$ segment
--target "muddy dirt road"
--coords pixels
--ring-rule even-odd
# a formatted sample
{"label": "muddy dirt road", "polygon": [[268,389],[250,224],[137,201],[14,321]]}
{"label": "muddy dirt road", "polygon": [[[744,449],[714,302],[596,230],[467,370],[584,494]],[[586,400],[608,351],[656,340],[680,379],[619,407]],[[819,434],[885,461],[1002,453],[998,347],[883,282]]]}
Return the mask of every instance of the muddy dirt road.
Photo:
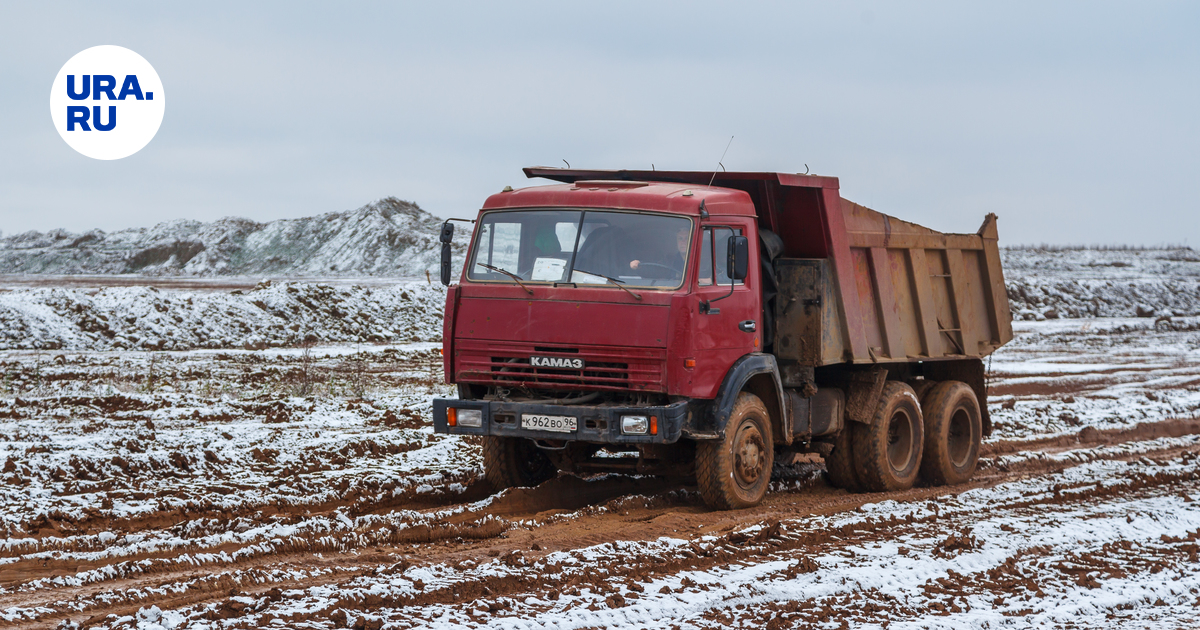
{"label": "muddy dirt road", "polygon": [[751,510],[716,513],[706,510],[694,488],[630,476],[560,477],[539,487],[491,495],[479,480],[478,445],[428,430],[429,398],[442,394],[437,350],[427,344],[244,352],[2,354],[5,387],[0,402],[0,627],[210,628],[609,627],[1113,627],[1195,627],[1200,622],[1200,334],[1155,327],[1145,320],[1062,320],[1018,325],[1019,337],[991,362],[992,410],[997,426],[973,484],[857,496],[827,487],[819,458],[778,465],[767,502]]}

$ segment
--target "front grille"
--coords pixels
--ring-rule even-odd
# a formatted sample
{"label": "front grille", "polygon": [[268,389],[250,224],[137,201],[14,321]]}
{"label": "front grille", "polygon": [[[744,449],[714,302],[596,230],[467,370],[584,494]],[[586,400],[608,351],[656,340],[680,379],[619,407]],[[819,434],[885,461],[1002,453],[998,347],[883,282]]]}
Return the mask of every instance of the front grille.
{"label": "front grille", "polygon": [[491,357],[493,378],[493,382],[514,384],[521,383],[531,383],[549,387],[564,385],[584,386],[589,385],[604,385],[620,388],[628,388],[629,372],[627,363],[606,363],[588,364],[581,370],[558,368],[532,367],[528,358],[506,357]]}
{"label": "front grille", "polygon": [[[459,382],[484,383],[503,386],[547,389],[627,390],[665,391],[664,374],[665,350],[652,348],[625,348],[601,346],[554,346],[472,340],[461,340],[455,343],[456,378]],[[530,364],[530,356],[579,358],[585,362],[582,369],[555,367],[536,367]]]}

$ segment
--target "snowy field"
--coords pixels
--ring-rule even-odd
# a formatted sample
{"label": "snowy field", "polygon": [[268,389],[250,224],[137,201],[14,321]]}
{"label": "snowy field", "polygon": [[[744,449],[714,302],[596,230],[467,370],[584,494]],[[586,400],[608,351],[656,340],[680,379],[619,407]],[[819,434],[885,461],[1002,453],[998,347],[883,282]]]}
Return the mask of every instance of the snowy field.
{"label": "snowy field", "polygon": [[1200,317],[1200,252],[1186,247],[1165,249],[1069,249],[1047,248],[1001,248],[1001,254],[1008,293],[1014,316],[1017,320],[1100,317],[1144,317],[1169,320],[1174,317]]}
{"label": "snowy field", "polygon": [[[70,278],[58,277],[58,286],[27,288],[28,276],[0,280],[0,287],[7,284],[11,289],[0,288],[0,349],[60,350],[75,351],[136,350],[150,351],[231,348],[253,349],[300,346],[306,343],[394,343],[440,340],[442,311],[446,293],[441,285],[423,281],[378,282],[273,282],[267,279],[251,286],[227,290],[234,281],[223,279],[183,282],[179,280],[156,281],[170,288],[151,286],[126,286],[113,282],[97,288],[72,287]],[[131,280],[123,275],[113,280]]]}
{"label": "snowy field", "polygon": [[431,398],[453,393],[441,380],[441,286],[420,281],[279,282],[159,279],[153,289],[121,275],[91,285],[65,276],[41,286],[25,277],[0,279],[0,628],[528,628],[659,627],[872,628],[1200,628],[1200,357],[1200,260],[1191,249],[1132,251],[1004,251],[1017,337],[986,364],[994,432],[985,442],[980,470],[970,485],[855,495],[827,486],[815,455],[777,466],[768,499],[758,508],[728,512],[707,511],[695,488],[656,478],[617,475],[561,476],[540,486],[493,494],[481,478],[478,441],[431,433]]}
{"label": "snowy field", "polygon": [[477,443],[430,432],[430,398],[445,394],[436,343],[316,345],[305,349],[80,352],[11,350],[0,353],[4,387],[0,403],[0,627],[208,628],[609,627],[873,627],[903,628],[1024,627],[1193,627],[1200,615],[1200,331],[1172,329],[1146,318],[1017,322],[1018,338],[992,359],[989,378],[995,427],[976,481],[967,486],[856,496],[826,486],[818,459],[778,467],[772,493],[760,508],[716,514],[704,508],[694,488],[627,476],[568,477],[492,496],[480,480]]}
{"label": "snowy field", "polygon": [[[430,278],[347,277],[310,280],[223,276],[192,278],[173,276],[146,277],[133,274],[98,276],[0,274],[0,350],[91,351],[122,350],[148,351],[237,348],[248,349],[294,347],[305,342],[330,343],[399,343],[440,340],[445,290]],[[1002,249],[1008,295],[1016,321],[1094,318],[1138,318],[1170,330],[1196,330],[1200,325],[1200,253],[1186,248],[1141,250],[1066,250]]]}

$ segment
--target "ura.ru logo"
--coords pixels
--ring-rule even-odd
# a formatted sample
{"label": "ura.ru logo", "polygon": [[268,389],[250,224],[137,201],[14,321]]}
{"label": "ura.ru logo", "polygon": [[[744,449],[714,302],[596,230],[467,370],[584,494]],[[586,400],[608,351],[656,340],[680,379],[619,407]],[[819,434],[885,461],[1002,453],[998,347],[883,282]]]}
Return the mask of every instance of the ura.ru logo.
{"label": "ura.ru logo", "polygon": [[[137,76],[133,74],[124,76],[118,95],[114,95],[116,91],[117,79],[112,75],[81,75],[78,91],[76,85],[76,75],[67,75],[67,96],[74,101],[82,101],[87,100],[102,101],[105,96],[110,101],[123,101],[130,97],[139,100],[153,100],[154,94],[151,90],[143,93]],[[69,105],[67,109],[67,131],[74,131],[77,125],[84,131],[112,131],[117,125],[117,106],[108,105],[107,122],[102,121],[102,105],[93,105],[90,111],[87,105]],[[92,123],[89,127],[89,116]]]}
{"label": "ura.ru logo", "polygon": [[89,48],[75,55],[61,68],[52,86],[50,102],[52,118],[57,131],[66,143],[80,153],[91,158],[106,160],[120,159],[138,152],[152,140],[161,125],[165,109],[165,96],[161,80],[149,62],[136,52],[119,46],[106,45]]}

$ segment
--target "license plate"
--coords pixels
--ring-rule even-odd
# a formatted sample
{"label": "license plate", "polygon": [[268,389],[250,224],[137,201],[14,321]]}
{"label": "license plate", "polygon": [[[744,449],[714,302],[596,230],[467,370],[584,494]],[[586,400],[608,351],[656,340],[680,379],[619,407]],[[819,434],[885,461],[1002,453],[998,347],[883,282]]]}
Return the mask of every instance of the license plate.
{"label": "license plate", "polygon": [[522,428],[527,429],[560,432],[575,432],[577,429],[577,418],[569,416],[562,416],[522,414]]}

